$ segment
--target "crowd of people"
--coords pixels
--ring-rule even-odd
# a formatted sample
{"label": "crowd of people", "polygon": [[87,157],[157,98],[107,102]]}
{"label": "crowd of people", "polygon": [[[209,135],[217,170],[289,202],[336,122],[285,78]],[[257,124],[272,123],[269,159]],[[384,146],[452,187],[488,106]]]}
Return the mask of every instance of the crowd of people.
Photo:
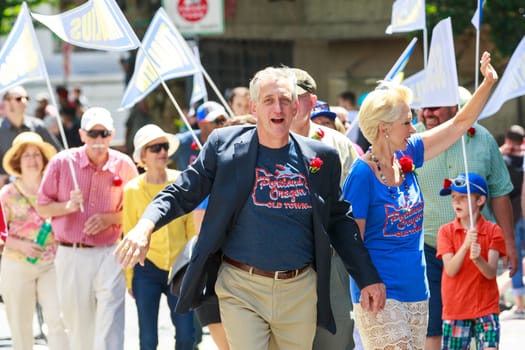
{"label": "crowd of people", "polygon": [[[318,99],[317,83],[309,73],[299,68],[265,68],[256,73],[247,87],[233,88],[227,97],[233,116],[220,104],[209,100],[194,110],[197,129],[172,135],[153,123],[145,99],[135,106],[126,125],[126,154],[109,147],[116,130],[110,110],[88,106],[79,88],[72,99],[60,88],[61,113],[71,113],[73,123],[67,127],[81,142],[62,145],[48,122],[58,115],[42,95],[34,118],[25,114],[29,97],[23,86],[10,89],[3,96],[5,115],[0,122],[0,166],[3,252],[0,273],[2,292],[14,350],[32,349],[33,340],[31,322],[36,305],[41,305],[50,349],[124,349],[124,308],[126,291],[133,298],[137,308],[140,349],[158,348],[158,320],[161,295],[165,294],[175,332],[175,349],[196,349],[205,325],[219,349],[467,349],[473,337],[479,349],[498,349],[501,318],[525,318],[521,261],[525,229],[521,207],[521,196],[525,131],[517,125],[510,128],[500,149],[491,134],[476,121],[498,77],[488,53],[482,54],[480,70],[484,78],[478,89],[458,106],[429,106],[416,113],[411,109],[412,91],[396,83],[382,82],[361,101],[358,112],[354,93],[341,92],[337,107]],[[509,261],[514,307],[500,314],[500,292],[496,278],[501,257]],[[464,169],[460,138],[465,137],[469,171]],[[171,280],[170,268],[182,265],[184,269]],[[42,238],[51,223],[50,238]]]}

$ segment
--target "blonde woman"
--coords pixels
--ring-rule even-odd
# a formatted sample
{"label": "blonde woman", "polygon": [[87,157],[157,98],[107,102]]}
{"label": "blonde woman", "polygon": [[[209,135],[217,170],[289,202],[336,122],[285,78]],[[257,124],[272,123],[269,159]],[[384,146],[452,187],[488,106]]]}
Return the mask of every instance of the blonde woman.
{"label": "blonde woman", "polygon": [[[68,349],[67,338],[59,311],[54,262],[56,251],[56,242],[51,234],[43,247],[34,242],[45,219],[36,212],[35,205],[37,191],[41,182],[45,167],[56,151],[52,145],[43,141],[40,135],[32,132],[23,132],[14,139],[12,145],[3,158],[3,167],[9,175],[16,177],[15,181],[3,187],[0,191],[0,198],[5,214],[9,232],[5,243],[0,274],[3,285],[2,289],[14,350],[29,350],[33,348],[33,337],[32,320],[37,301],[41,305],[45,323],[48,328],[48,344],[50,349]],[[37,259],[35,263],[28,262],[27,258]]]}
{"label": "blonde woman", "polygon": [[[126,276],[129,293],[135,298],[138,313],[140,350],[156,349],[158,344],[158,315],[161,295],[165,293],[169,307],[171,319],[176,331],[175,342],[177,350],[193,350],[195,346],[195,331],[193,321],[193,311],[182,314],[174,313],[177,297],[171,294],[167,283],[169,270],[176,258],[182,251],[187,241],[195,235],[194,219],[191,213],[171,222],[157,231],[153,235],[144,266],[137,265],[132,269],[127,270]],[[134,136],[134,146],[133,159],[137,164],[145,169],[144,173],[126,184],[124,192],[123,227],[126,233],[137,223],[147,206],[155,196],[159,192],[178,177],[181,172],[166,168],[170,157],[176,150],[179,144],[178,139],[173,135],[165,133],[159,126],[148,124],[139,129]]]}

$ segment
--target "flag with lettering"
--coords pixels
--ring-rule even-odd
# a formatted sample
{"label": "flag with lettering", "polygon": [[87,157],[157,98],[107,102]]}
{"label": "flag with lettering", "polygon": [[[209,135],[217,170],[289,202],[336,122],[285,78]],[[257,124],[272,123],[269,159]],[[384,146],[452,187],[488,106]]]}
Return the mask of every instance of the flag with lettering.
{"label": "flag with lettering", "polygon": [[[193,82],[192,93],[190,99],[190,108],[192,108],[194,104],[200,100],[207,100],[208,96],[203,75],[201,69],[193,75]],[[200,56],[198,46],[194,46],[194,53],[196,61],[200,68]]]}
{"label": "flag with lettering", "polygon": [[403,80],[401,84],[411,89],[413,93],[413,100],[410,107],[414,109],[419,109],[423,107],[422,104],[424,85],[425,69],[418,72]]}
{"label": "flag with lettering", "polygon": [[506,101],[519,96],[525,95],[525,36],[524,36],[514,52],[497,86],[481,113],[479,119],[484,119],[498,112],[499,110]]}
{"label": "flag with lettering", "polygon": [[391,23],[387,28],[385,32],[387,34],[391,34],[397,32],[406,32],[425,29],[426,25],[426,21],[425,0],[396,0],[392,6],[392,12]]}
{"label": "flag with lettering", "polygon": [[28,81],[41,80],[45,79],[47,75],[46,69],[39,45],[34,29],[29,10],[25,2],[23,2],[19,13],[14,25],[4,43],[0,51],[0,91],[4,91]]}
{"label": "flag with lettering", "polygon": [[114,0],[91,0],[73,9],[57,15],[44,15],[32,13],[33,18],[34,18],[46,26],[64,41],[76,46],[93,49],[111,51],[127,51],[137,48],[140,44],[139,40],[118,6]]}
{"label": "flag with lettering", "polygon": [[149,26],[143,39],[142,44],[138,51],[135,66],[134,73],[127,86],[121,104],[121,108],[129,108],[142,99],[160,84],[160,79],[165,80],[177,78],[192,75],[200,71],[196,63],[191,50],[185,40],[172,23],[164,9],[161,6],[157,11]]}
{"label": "flag with lettering", "polygon": [[452,106],[458,105],[459,101],[458,92],[458,83],[456,63],[451,20],[449,17],[440,21],[433,29],[429,56],[423,84],[424,88],[422,100],[422,107],[429,107]]}
{"label": "flag with lettering", "polygon": [[386,81],[390,81],[397,80],[397,82],[403,81],[401,77],[401,79],[398,78],[400,73],[403,73],[404,69],[406,66],[417,42],[417,38],[415,36],[408,45],[401,55],[387,74],[384,79]]}

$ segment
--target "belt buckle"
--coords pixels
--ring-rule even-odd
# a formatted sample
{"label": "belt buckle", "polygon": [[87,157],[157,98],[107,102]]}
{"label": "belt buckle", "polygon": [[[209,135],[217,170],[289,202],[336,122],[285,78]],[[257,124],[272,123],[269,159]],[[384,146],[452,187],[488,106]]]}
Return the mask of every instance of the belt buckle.
{"label": "belt buckle", "polygon": [[279,274],[281,273],[285,273],[288,271],[284,271],[284,270],[282,271],[275,271],[274,274],[274,280],[282,280],[279,278]]}

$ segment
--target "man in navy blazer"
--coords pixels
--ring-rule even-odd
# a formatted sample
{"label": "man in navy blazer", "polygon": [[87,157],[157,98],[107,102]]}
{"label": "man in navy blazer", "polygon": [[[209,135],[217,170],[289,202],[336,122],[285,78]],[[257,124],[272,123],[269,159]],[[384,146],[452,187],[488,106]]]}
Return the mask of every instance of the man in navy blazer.
{"label": "man in navy blazer", "polygon": [[250,83],[250,110],[257,119],[257,127],[230,127],[213,131],[196,161],[174,182],[157,195],[135,227],[127,234],[115,251],[122,265],[132,266],[138,262],[143,263],[152,233],[175,218],[191,211],[209,194],[209,203],[192,257],[182,282],[176,312],[184,312],[199,305],[208,271],[217,267],[217,254],[222,257],[215,287],[219,300],[222,320],[231,349],[311,349],[317,324],[335,333],[335,327],[329,296],[329,287],[331,244],[340,256],[349,272],[362,290],[361,304],[366,310],[379,311],[385,304],[385,289],[362,241],[356,224],[350,215],[351,206],[340,198],[340,162],[336,150],[310,139],[290,133],[290,125],[298,108],[294,73],[289,68],[270,68],[258,72]]}

